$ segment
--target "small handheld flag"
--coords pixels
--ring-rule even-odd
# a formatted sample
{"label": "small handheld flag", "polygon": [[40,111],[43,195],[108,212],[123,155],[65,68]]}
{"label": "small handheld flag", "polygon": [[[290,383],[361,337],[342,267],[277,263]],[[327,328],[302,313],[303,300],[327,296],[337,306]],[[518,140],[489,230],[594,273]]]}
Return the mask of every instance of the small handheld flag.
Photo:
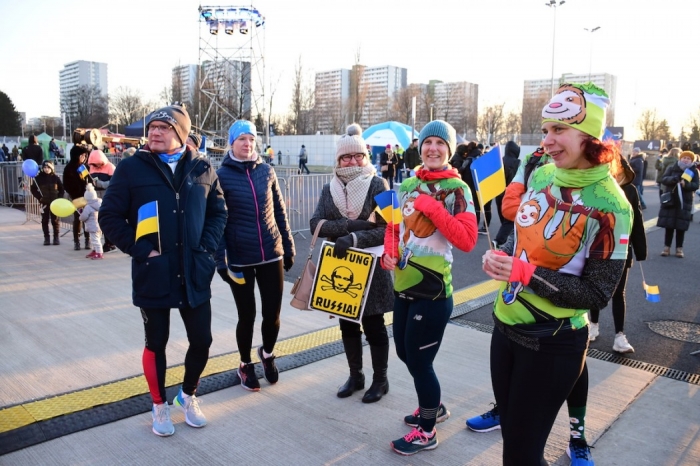
{"label": "small handheld flag", "polygon": [[500,145],[498,145],[471,163],[471,168],[477,191],[482,204],[489,201],[505,191],[506,187],[504,170],[501,153]]}
{"label": "small handheld flag", "polygon": [[402,220],[402,216],[396,191],[390,190],[379,194],[374,198],[382,218],[388,223],[392,223],[397,226]]}
{"label": "small handheld flag", "polygon": [[234,272],[229,269],[228,273],[230,277],[236,284],[243,285],[246,283],[244,277],[243,272]]}
{"label": "small handheld flag", "polygon": [[136,240],[145,235],[159,232],[158,211],[158,201],[153,201],[141,206],[138,211],[138,221],[136,229],[136,235],[135,240]]}
{"label": "small handheld flag", "polygon": [[83,165],[81,164],[77,169],[77,171],[81,179],[85,179],[89,174],[89,172],[87,168]]}
{"label": "small handheld flag", "polygon": [[683,179],[689,182],[692,181],[694,174],[694,170],[693,170],[689,168],[685,170],[681,177]]}
{"label": "small handheld flag", "polygon": [[646,299],[651,302],[660,302],[660,294],[659,289],[657,285],[648,285],[643,282],[644,292],[645,290]]}
{"label": "small handheld flag", "polygon": [[647,301],[654,302],[660,302],[660,293],[659,289],[657,285],[648,285],[645,280],[643,268],[641,262],[637,261],[638,265],[639,264],[642,277],[642,281],[643,287]]}

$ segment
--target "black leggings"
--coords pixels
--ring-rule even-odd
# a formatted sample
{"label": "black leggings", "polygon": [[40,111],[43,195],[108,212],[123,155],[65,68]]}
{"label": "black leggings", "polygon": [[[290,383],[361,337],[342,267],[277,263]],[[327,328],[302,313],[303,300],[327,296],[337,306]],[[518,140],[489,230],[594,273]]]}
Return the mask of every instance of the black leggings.
{"label": "black leggings", "polygon": [[59,218],[50,211],[49,205],[44,205],[41,214],[41,219],[42,228],[44,236],[50,236],[49,226],[49,222],[52,224],[54,236],[58,236],[60,226],[59,222]]}
{"label": "black leggings", "polygon": [[393,334],[398,357],[405,363],[413,379],[418,399],[420,414],[420,427],[427,432],[431,432],[435,426],[437,411],[440,405],[441,397],[441,388],[433,367],[433,363],[441,344],[445,329],[453,309],[453,297],[438,300],[420,299],[408,300],[396,296],[394,306]]}
{"label": "black leggings", "polygon": [[478,200],[478,194],[475,198],[475,203],[478,207],[476,211],[476,215],[477,225],[478,227],[482,212],[482,210],[484,215],[485,227],[487,227],[491,224],[492,212],[491,208],[492,204],[492,200],[487,201],[482,208]]}
{"label": "black leggings", "polygon": [[[620,280],[612,296],[612,309],[615,331],[616,334],[624,331],[624,326],[626,311],[626,285],[630,268],[624,267]],[[591,309],[590,312],[591,318],[591,322],[598,323],[599,321],[600,309]]]}
{"label": "black leggings", "polygon": [[527,348],[508,339],[497,326],[492,334],[490,363],[492,383],[500,417],[503,441],[503,466],[534,466],[547,465],[543,455],[546,442],[559,410],[571,392],[583,371],[588,340],[588,328],[561,332],[556,336],[538,339],[540,347],[538,351]]}
{"label": "black leggings", "polygon": [[[81,225],[83,225],[79,218],[79,213],[74,211],[73,218],[73,237],[74,243],[78,243],[80,241],[80,237]],[[86,242],[89,237],[88,231],[84,231],[84,235]],[[82,229],[84,230],[84,225]]]}
{"label": "black leggings", "polygon": [[261,298],[262,316],[262,323],[261,328],[263,348],[267,353],[272,353],[278,337],[280,326],[280,316],[284,281],[283,260],[253,266],[239,267],[230,267],[233,272],[243,272],[245,284],[230,284],[238,313],[238,321],[236,331],[237,342],[241,363],[251,363],[251,352],[256,314],[256,302],[254,290],[255,282],[257,282]]}
{"label": "black leggings", "polygon": [[[665,239],[664,246],[670,248],[673,240],[673,236],[674,228],[665,228]],[[683,230],[679,230],[675,229],[676,235],[676,248],[681,248],[683,247],[685,231]]]}
{"label": "black leggings", "polygon": [[341,334],[343,339],[350,338],[360,339],[364,329],[367,341],[370,346],[386,346],[389,342],[383,314],[377,314],[379,315],[363,316],[361,320],[362,328],[359,323],[343,319],[339,319],[339,323]]}
{"label": "black leggings", "polygon": [[[160,404],[166,402],[165,386],[166,366],[166,355],[165,351],[169,336],[170,308],[141,308],[141,312],[145,331],[145,347],[142,359],[144,372],[154,404]],[[182,387],[184,393],[191,395],[195,393],[200,377],[208,361],[209,349],[212,343],[211,324],[211,309],[210,300],[194,308],[186,307],[179,309],[186,331],[189,344],[184,363],[185,372]]]}

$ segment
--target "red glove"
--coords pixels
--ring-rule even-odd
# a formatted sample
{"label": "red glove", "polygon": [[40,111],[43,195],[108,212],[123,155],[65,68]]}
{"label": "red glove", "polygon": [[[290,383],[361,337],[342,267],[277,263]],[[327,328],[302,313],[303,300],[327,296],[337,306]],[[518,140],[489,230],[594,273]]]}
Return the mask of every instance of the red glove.
{"label": "red glove", "polygon": [[478,239],[478,230],[475,215],[469,212],[463,212],[453,216],[445,209],[443,204],[426,194],[420,194],[414,202],[414,208],[424,214],[450,243],[462,251],[469,252],[474,248]]}
{"label": "red glove", "polygon": [[529,285],[531,279],[537,266],[524,261],[517,258],[513,258],[512,267],[511,273],[509,279],[510,282],[520,282],[524,285]]}

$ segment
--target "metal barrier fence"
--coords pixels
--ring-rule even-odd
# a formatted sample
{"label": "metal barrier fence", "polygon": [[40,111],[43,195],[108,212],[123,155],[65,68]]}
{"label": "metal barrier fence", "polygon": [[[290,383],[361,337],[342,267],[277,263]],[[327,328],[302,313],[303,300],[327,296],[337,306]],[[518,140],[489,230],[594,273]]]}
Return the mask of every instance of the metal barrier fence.
{"label": "metal barrier fence", "polygon": [[305,237],[301,232],[309,229],[309,223],[318,203],[324,185],[332,180],[333,174],[317,174],[315,175],[294,175],[280,178],[280,185],[284,188],[283,191],[286,202],[287,213],[292,233]]}

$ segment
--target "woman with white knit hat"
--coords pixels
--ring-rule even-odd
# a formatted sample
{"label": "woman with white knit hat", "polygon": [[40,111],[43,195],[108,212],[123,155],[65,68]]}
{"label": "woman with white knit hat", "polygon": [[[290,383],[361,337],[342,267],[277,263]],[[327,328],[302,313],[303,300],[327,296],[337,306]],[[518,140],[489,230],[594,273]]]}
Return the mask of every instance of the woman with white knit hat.
{"label": "woman with white knit hat", "polygon": [[[335,242],[334,255],[341,258],[345,256],[349,247],[366,248],[383,244],[386,222],[374,212],[377,206],[375,196],[388,190],[387,182],[376,176],[376,169],[370,162],[365,142],[361,136],[362,130],[358,124],[352,124],[337,142],[336,163],[333,180],[324,186],[315,212],[310,221],[310,229],[314,232],[319,220],[327,220],[321,225],[320,236],[326,237]],[[384,322],[383,314],[391,310],[393,305],[392,281],[390,273],[378,267],[373,272],[368,297],[361,322],[370,348],[373,370],[373,382],[361,400],[365,403],[378,402],[389,389],[387,375],[389,344],[387,331]],[[350,377],[338,390],[337,396],[341,398],[349,397],[356,391],[364,389],[365,379],[362,369],[363,350],[361,337],[362,331],[359,323],[340,319],[340,328],[344,347],[350,370]]]}

